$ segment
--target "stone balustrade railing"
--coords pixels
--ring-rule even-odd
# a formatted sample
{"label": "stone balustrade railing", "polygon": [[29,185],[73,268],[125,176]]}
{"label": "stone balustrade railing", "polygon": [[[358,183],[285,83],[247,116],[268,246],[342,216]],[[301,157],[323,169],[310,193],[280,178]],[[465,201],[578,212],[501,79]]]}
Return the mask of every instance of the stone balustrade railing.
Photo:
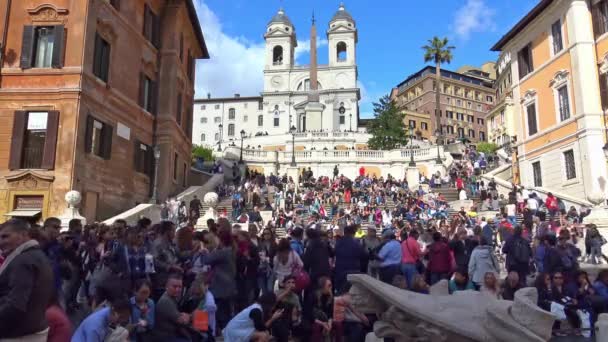
{"label": "stone balustrade railing", "polygon": [[[303,162],[333,162],[333,163],[358,161],[359,162],[392,162],[396,163],[409,161],[412,153],[415,161],[421,161],[430,160],[436,157],[436,147],[424,148],[384,151],[378,150],[314,150],[296,151],[295,154],[296,161]],[[292,151],[271,151],[253,150],[243,149],[243,160],[251,162],[287,162],[291,161],[292,155]],[[240,148],[230,146],[224,152],[224,158],[231,159],[238,159],[240,156]],[[442,147],[439,152],[443,156]]]}

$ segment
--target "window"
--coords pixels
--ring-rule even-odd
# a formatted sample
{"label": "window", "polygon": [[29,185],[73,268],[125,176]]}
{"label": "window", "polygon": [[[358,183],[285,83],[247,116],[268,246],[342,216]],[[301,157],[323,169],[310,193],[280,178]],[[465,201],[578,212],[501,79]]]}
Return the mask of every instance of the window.
{"label": "window", "polygon": [[604,73],[599,75],[600,88],[600,92],[602,109],[604,110],[608,109],[608,73]]}
{"label": "window", "polygon": [[541,166],[539,161],[532,163],[533,177],[533,183],[535,187],[542,187],[542,177]]}
{"label": "window", "polygon": [[558,108],[560,116],[560,120],[562,121],[566,120],[570,118],[570,109],[569,102],[568,89],[567,84],[564,84],[564,85],[557,89],[558,104]]}
{"label": "window", "polygon": [[22,46],[20,62],[21,69],[36,68],[59,68],[63,67],[64,25],[57,25],[55,26],[24,26],[22,41]]}
{"label": "window", "polygon": [[235,125],[231,123],[231,124],[228,125],[228,136],[234,136],[235,134]]}
{"label": "window", "polygon": [[467,102],[467,108],[472,109],[472,103],[471,102]]}
{"label": "window", "polygon": [[484,141],[486,140],[485,133],[486,132],[480,131],[479,134],[479,139],[480,141]]}
{"label": "window", "polygon": [[493,97],[491,96],[486,96],[486,102],[491,103],[493,102]]}
{"label": "window", "polygon": [[259,115],[258,118],[258,126],[261,127],[263,126],[263,115]]}
{"label": "window", "polygon": [[214,117],[214,123],[221,123],[221,117]]}
{"label": "window", "polygon": [[160,48],[160,20],[159,16],[154,13],[147,3],[145,4],[144,13],[144,19],[143,34],[146,39],[153,44],[156,48]]}
{"label": "window", "polygon": [[421,122],[421,129],[426,130],[424,131],[428,131],[428,123],[424,122]]}
{"label": "window", "polygon": [[336,57],[338,62],[345,62],[347,59],[347,47],[346,43],[342,42],[339,42],[336,47],[337,52],[337,56]]}
{"label": "window", "polygon": [[153,149],[149,146],[140,142],[136,139],[134,143],[134,165],[135,171],[149,175],[151,175],[152,168],[153,164],[152,159],[153,161]]}
{"label": "window", "polygon": [[608,32],[608,1],[602,0],[595,4],[592,9],[592,18],[594,33],[595,38],[597,38],[607,32]]}
{"label": "window", "polygon": [[248,122],[248,117],[249,116],[245,115],[243,117],[243,122],[246,122],[244,123]]}
{"label": "window", "polygon": [[459,127],[458,130],[458,136],[459,138],[463,138],[465,136],[464,129],[465,128]]}
{"label": "window", "polygon": [[505,123],[505,110],[503,110],[505,109],[501,110],[500,117],[500,123],[504,125]]}
{"label": "window", "polygon": [[201,134],[201,139],[200,137],[201,142],[204,142],[206,139],[206,135],[205,134]]}
{"label": "window", "polygon": [[220,109],[220,105],[218,104],[217,104],[213,107],[217,110]]}
{"label": "window", "polygon": [[468,115],[467,118],[467,122],[472,123],[474,123],[474,119],[473,115]]}
{"label": "window", "polygon": [[96,32],[94,52],[93,74],[106,83],[108,82],[110,54],[111,49],[109,43],[105,40]]}
{"label": "window", "polygon": [[156,115],[156,97],[157,91],[156,82],[153,81],[143,73],[141,73],[140,78],[140,106],[147,111],[152,114]]}
{"label": "window", "polygon": [[187,63],[187,72],[189,80],[193,80],[194,78],[194,72],[196,64],[196,62],[194,58],[191,53],[190,49],[188,49],[188,55],[187,53],[188,58]]}
{"label": "window", "polygon": [[248,103],[244,103],[243,106],[245,109],[248,108]]}
{"label": "window", "polygon": [[462,113],[458,113],[456,114],[457,116],[457,120],[465,121],[464,120],[464,114]]}
{"label": "window", "polygon": [[279,123],[280,123],[279,117],[275,116],[273,119],[273,126],[275,127],[279,127]]}
{"label": "window", "polygon": [[215,139],[215,141],[219,141],[219,133],[215,133],[214,141]]}
{"label": "window", "polygon": [[173,172],[173,180],[175,181],[177,180],[178,166],[178,155],[177,153],[178,152],[174,153]]}
{"label": "window", "polygon": [[206,124],[208,121],[209,120],[205,117],[203,117],[200,119],[200,123],[202,124]]}
{"label": "window", "polygon": [[447,97],[447,104],[450,105],[451,103],[451,98]]}
{"label": "window", "polygon": [[496,128],[496,117],[491,117],[491,121],[490,126],[492,129]]}
{"label": "window", "polygon": [[183,107],[182,98],[182,94],[180,93],[178,93],[177,100],[176,119],[177,124],[181,126],[182,124],[182,105]]}
{"label": "window", "polygon": [[563,153],[565,169],[566,180],[570,180],[576,178],[576,170],[575,165],[574,154],[573,150],[569,150],[564,152]]}
{"label": "window", "polygon": [[535,104],[533,103],[526,106],[527,117],[528,131],[528,136],[530,136],[536,134],[538,130],[537,127],[536,111]]}
{"label": "window", "polygon": [[186,163],[184,163],[183,166],[182,184],[182,187],[186,187],[187,183],[187,176],[188,168]]}
{"label": "window", "polygon": [[468,132],[468,136],[471,138],[475,138],[475,131],[471,129],[469,129]]}
{"label": "window", "polygon": [[201,110],[206,110],[206,105],[201,105]]}
{"label": "window", "polygon": [[234,108],[230,108],[229,110],[228,117],[229,120],[234,120],[235,118],[235,110]]}
{"label": "window", "polygon": [[88,114],[87,119],[85,137],[85,152],[90,153],[107,160],[111,158],[111,152],[113,133],[113,127],[110,125]]}
{"label": "window", "polygon": [[414,120],[409,120],[408,127],[414,128],[415,130],[416,126],[416,121]]}
{"label": "window", "polygon": [[282,46],[275,46],[273,49],[273,65],[282,65],[283,63],[283,50]]}
{"label": "window", "polygon": [[459,108],[460,107],[462,106],[462,101],[459,99],[457,101],[456,99],[456,104]]}
{"label": "window", "polygon": [[454,127],[452,126],[446,126],[446,130],[448,134],[454,134]]}
{"label": "window", "polygon": [[484,124],[484,119],[480,118],[477,119],[477,124],[482,125]]}
{"label": "window", "polygon": [[521,79],[534,70],[533,67],[533,63],[530,44],[521,49],[518,53],[519,78]]}
{"label": "window", "polygon": [[477,104],[477,111],[482,111],[482,105],[481,104]]}
{"label": "window", "polygon": [[560,52],[563,48],[563,43],[561,26],[561,22],[562,21],[558,20],[556,22],[552,24],[551,29],[553,47],[553,54],[556,54]]}
{"label": "window", "polygon": [[446,111],[446,117],[450,119],[453,119],[453,114],[455,114],[451,111]]}
{"label": "window", "polygon": [[55,111],[47,112],[34,112],[16,111],[14,118],[13,129],[10,150],[9,169],[13,170],[22,169],[53,169],[54,165],[58,130],[58,120],[59,112]]}
{"label": "window", "polygon": [[345,125],[345,117],[344,115],[340,115],[339,118],[339,124],[343,125],[344,123]]}
{"label": "window", "polygon": [[259,101],[258,104],[258,110],[263,110],[263,102]]}

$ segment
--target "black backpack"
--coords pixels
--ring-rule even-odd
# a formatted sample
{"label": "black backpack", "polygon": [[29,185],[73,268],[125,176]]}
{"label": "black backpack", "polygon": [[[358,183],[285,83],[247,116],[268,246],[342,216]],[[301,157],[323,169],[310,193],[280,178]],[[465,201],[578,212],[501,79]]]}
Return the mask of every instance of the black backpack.
{"label": "black backpack", "polygon": [[514,259],[517,263],[524,264],[529,264],[531,257],[531,249],[527,241],[522,238],[515,240],[512,250]]}

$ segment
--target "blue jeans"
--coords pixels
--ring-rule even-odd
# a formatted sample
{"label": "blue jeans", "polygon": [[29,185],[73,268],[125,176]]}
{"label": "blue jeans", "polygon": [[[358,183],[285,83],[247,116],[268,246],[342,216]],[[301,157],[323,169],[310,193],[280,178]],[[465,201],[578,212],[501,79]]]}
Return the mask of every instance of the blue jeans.
{"label": "blue jeans", "polygon": [[413,283],[414,278],[418,273],[417,269],[415,264],[406,263],[402,263],[401,266],[401,270],[407,281],[407,284],[408,288],[411,288]]}
{"label": "blue jeans", "polygon": [[268,273],[270,274],[258,274],[257,279],[257,284],[259,289],[261,290],[262,294],[266,294],[274,291],[274,277],[273,273]]}
{"label": "blue jeans", "polygon": [[510,223],[514,226],[518,223],[517,222],[516,216],[508,216],[508,219]]}

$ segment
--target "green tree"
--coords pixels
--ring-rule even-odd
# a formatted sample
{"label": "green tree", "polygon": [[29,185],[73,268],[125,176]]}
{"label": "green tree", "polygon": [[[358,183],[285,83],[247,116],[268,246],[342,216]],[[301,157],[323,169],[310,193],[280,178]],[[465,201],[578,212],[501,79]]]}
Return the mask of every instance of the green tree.
{"label": "green tree", "polygon": [[407,144],[407,136],[405,131],[403,122],[404,116],[396,107],[388,95],[384,95],[377,103],[373,103],[374,109],[374,118],[371,122],[368,131],[372,136],[368,142],[369,149],[380,150],[391,150]]}
{"label": "green tree", "polygon": [[488,142],[481,142],[476,145],[476,147],[477,151],[485,153],[487,155],[494,154],[499,148],[499,146],[494,143]]}
{"label": "green tree", "polygon": [[203,158],[204,161],[210,161],[214,160],[213,156],[213,152],[211,148],[206,147],[199,145],[194,144],[192,147],[191,158],[193,164],[196,160],[196,158]]}
{"label": "green tree", "polygon": [[[445,63],[449,64],[453,58],[452,51],[456,47],[448,45],[448,39],[435,36],[430,40],[428,40],[429,44],[422,47],[424,51],[424,59],[425,63],[431,62],[435,63],[435,91],[436,101],[435,99],[436,106],[435,113],[436,125],[435,130],[441,133],[440,106],[441,76],[441,64]],[[438,144],[441,134],[437,134]]]}

